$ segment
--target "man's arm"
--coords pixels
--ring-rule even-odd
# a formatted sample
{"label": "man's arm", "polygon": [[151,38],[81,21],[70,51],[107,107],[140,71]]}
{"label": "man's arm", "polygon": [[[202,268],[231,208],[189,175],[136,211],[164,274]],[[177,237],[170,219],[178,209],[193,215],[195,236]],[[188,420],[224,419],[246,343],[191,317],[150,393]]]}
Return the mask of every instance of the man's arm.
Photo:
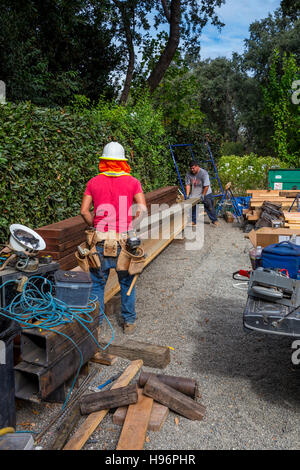
{"label": "man's arm", "polygon": [[87,224],[89,226],[93,226],[94,217],[90,211],[90,209],[92,205],[92,196],[88,195],[84,195],[82,201],[80,213],[84,220]]}
{"label": "man's arm", "polygon": [[191,185],[187,184],[189,185],[186,185],[186,196],[189,197],[190,193]]}
{"label": "man's arm", "polygon": [[144,193],[137,193],[136,195],[135,193],[133,200],[134,200],[134,204],[137,206],[137,210],[132,220],[132,227],[136,227],[138,223],[140,223],[143,218],[143,217],[147,215],[147,208]]}
{"label": "man's arm", "polygon": [[204,186],[202,193],[202,194],[204,198],[208,190],[209,186]]}

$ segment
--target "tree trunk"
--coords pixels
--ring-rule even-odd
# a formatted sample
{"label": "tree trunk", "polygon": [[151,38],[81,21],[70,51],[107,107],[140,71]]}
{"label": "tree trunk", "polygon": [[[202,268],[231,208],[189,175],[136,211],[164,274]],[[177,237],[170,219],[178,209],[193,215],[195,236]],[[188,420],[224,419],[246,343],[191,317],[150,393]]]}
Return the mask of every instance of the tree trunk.
{"label": "tree trunk", "polygon": [[172,0],[170,10],[170,28],[169,39],[166,46],[153,70],[150,75],[147,81],[149,86],[150,91],[152,94],[161,81],[173,58],[178,47],[180,38],[180,28],[181,6],[181,0]]}
{"label": "tree trunk", "polygon": [[134,8],[130,8],[130,15],[128,14],[128,10],[126,9],[126,5],[118,0],[113,0],[115,4],[118,8],[121,14],[124,30],[128,52],[129,58],[126,76],[122,93],[120,99],[120,104],[126,104],[129,96],[130,88],[133,76],[134,71],[135,59],[134,47],[133,42],[133,35],[130,27],[134,28]]}

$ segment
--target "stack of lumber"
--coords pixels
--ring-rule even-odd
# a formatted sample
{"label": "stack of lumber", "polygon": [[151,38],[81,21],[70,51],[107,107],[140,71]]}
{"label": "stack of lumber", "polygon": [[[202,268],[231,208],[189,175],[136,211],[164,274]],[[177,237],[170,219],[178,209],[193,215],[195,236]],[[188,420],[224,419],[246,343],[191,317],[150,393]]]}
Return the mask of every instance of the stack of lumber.
{"label": "stack of lumber", "polygon": [[113,424],[121,425],[122,429],[116,449],[121,450],[142,450],[145,444],[147,431],[160,431],[169,413],[169,409],[191,420],[203,420],[205,409],[196,399],[198,395],[198,383],[193,379],[154,374],[142,371],[137,384],[128,385],[143,365],[143,360],[137,360],[132,362],[112,386],[110,390],[96,392],[83,396],[78,404],[81,414],[85,416],[85,420],[65,446],[63,450],[80,450],[106,415],[110,409],[116,409],[113,415]]}
{"label": "stack of lumber", "polygon": [[67,219],[50,225],[44,226],[35,231],[45,240],[46,248],[42,253],[44,255],[50,255],[53,259],[58,261],[62,270],[69,270],[73,268],[78,264],[74,255],[78,245],[85,241],[85,231],[88,227],[79,214],[78,216]]}
{"label": "stack of lumber", "polygon": [[[45,241],[46,243],[46,249],[41,253],[44,255],[50,255],[53,259],[58,261],[62,270],[69,270],[77,266],[77,262],[74,253],[80,243],[84,242],[86,238],[85,233],[87,227],[81,216],[79,215],[50,225],[41,227],[36,230]],[[176,186],[168,186],[145,194],[148,213],[154,213],[159,211],[159,207],[153,207],[151,212],[151,205],[165,205],[170,206],[176,203],[178,187]]]}
{"label": "stack of lumber", "polygon": [[[283,210],[288,211],[292,205],[297,193],[300,193],[300,190],[290,191],[292,190],[247,190],[247,194],[251,196],[250,204],[250,208],[244,211],[245,216],[249,222],[256,222],[261,218],[263,204],[266,202],[273,204]],[[292,210],[296,210],[296,206],[295,204]]]}
{"label": "stack of lumber", "polygon": [[163,187],[151,192],[146,193],[145,196],[148,213],[149,215],[158,212],[159,209],[156,207],[150,207],[153,205],[160,205],[165,204],[170,206],[176,203],[178,192],[178,186],[169,186],[167,187]]}
{"label": "stack of lumber", "polygon": [[300,212],[284,212],[285,223],[285,227],[292,229],[300,229]]}

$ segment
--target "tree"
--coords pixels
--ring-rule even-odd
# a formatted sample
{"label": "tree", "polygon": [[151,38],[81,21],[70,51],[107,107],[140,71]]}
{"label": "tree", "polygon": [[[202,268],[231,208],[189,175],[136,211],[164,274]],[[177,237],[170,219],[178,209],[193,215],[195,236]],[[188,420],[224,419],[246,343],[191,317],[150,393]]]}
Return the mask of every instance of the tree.
{"label": "tree", "polygon": [[149,45],[150,31],[150,23],[148,15],[154,16],[154,27],[157,29],[168,25],[168,31],[165,45],[151,71],[147,79],[147,84],[152,94],[160,83],[172,61],[180,44],[188,51],[193,53],[194,55],[199,53],[201,38],[200,38],[203,27],[210,21],[219,28],[223,25],[215,13],[215,9],[225,3],[225,0],[151,0],[146,2],[139,0],[130,0],[124,1],[116,0],[112,0],[112,9],[116,7],[119,13],[116,17],[115,21],[122,25],[119,29],[119,36],[127,46],[128,62],[127,72],[121,100],[124,104],[127,101],[131,82],[133,77],[135,50],[138,47],[142,48]]}
{"label": "tree", "polygon": [[9,2],[0,0],[0,78],[6,82],[8,99],[13,100],[29,100],[41,105],[65,105],[75,93],[85,94],[92,99],[97,99],[100,94],[106,92],[112,94],[112,89],[110,85],[110,74],[120,63],[119,47],[112,43],[115,32],[108,26],[110,14],[106,0],[100,4],[95,0],[75,0],[71,2],[67,0],[13,0]]}
{"label": "tree", "polygon": [[300,20],[296,17],[287,16],[280,7],[275,13],[259,21],[256,21],[249,26],[250,37],[245,40],[245,52],[241,55],[234,54],[233,59],[237,67],[243,75],[243,79],[240,87],[238,91],[238,104],[239,118],[246,140],[248,151],[252,151],[261,155],[274,155],[274,146],[272,145],[273,127],[273,122],[269,113],[265,113],[265,105],[262,87],[266,87],[268,83],[270,67],[273,59],[273,54],[276,47],[279,51],[279,58],[278,67],[281,71],[284,53],[290,53],[294,54],[296,62],[300,64],[299,42],[300,28]]}
{"label": "tree", "polygon": [[266,111],[270,113],[274,124],[274,130],[273,141],[275,149],[279,158],[294,166],[298,166],[300,158],[300,153],[298,144],[300,133],[300,117],[299,106],[295,106],[292,101],[292,85],[296,78],[300,77],[300,67],[297,67],[295,58],[291,53],[290,55],[284,54],[282,60],[282,73],[278,66],[281,59],[279,51],[275,49],[269,75],[269,81],[268,86],[263,89]]}
{"label": "tree", "polygon": [[201,0],[200,2],[196,0],[172,0],[169,2],[166,0],[161,0],[156,18],[156,24],[168,22],[169,26],[169,34],[166,46],[154,67],[148,79],[148,83],[151,93],[155,90],[161,81],[169,66],[182,39],[188,51],[199,52],[201,32],[203,28],[211,18],[211,23],[219,27],[223,26],[219,19],[215,13],[215,9],[225,3],[225,0]]}
{"label": "tree", "polygon": [[283,13],[285,16],[289,16],[291,18],[295,21],[296,20],[300,17],[300,5],[299,0],[282,0],[280,5]]}

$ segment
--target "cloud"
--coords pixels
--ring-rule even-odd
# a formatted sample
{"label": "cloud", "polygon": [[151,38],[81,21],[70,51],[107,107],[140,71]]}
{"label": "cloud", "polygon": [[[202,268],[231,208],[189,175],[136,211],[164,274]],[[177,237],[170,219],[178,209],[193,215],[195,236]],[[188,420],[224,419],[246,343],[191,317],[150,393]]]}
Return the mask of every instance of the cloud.
{"label": "cloud", "polygon": [[250,24],[257,20],[267,17],[269,13],[273,13],[280,5],[280,0],[226,0],[226,3],[216,10],[220,19],[225,25],[219,34],[217,29],[211,25],[207,25],[204,29],[201,38],[201,59],[211,58],[215,58],[219,56],[224,56],[230,59],[233,52],[242,53],[244,48],[244,41],[249,35],[249,28]]}

